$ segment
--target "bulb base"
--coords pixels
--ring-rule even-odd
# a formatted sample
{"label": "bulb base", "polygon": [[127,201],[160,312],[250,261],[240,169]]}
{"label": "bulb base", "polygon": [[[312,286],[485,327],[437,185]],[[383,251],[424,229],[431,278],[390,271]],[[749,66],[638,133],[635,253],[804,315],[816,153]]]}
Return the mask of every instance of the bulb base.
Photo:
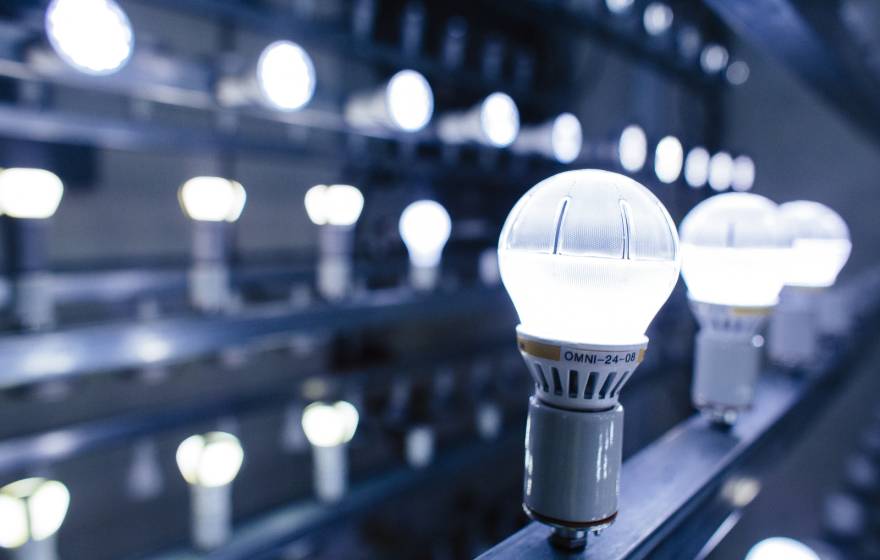
{"label": "bulb base", "polygon": [[833,337],[838,337],[846,335],[852,328],[853,319],[845,292],[838,288],[826,290],[822,295],[818,305],[818,329],[821,335]]}
{"label": "bulb base", "polygon": [[440,272],[439,266],[420,266],[411,264],[409,276],[411,285],[414,290],[421,292],[428,292],[434,290],[438,283]]}
{"label": "bulb base", "polygon": [[13,311],[16,323],[21,329],[29,331],[45,330],[52,327],[55,322],[55,315],[53,291],[53,278],[51,273],[45,272],[28,272],[16,277],[12,280]]}
{"label": "bulb base", "polygon": [[748,409],[751,405],[761,365],[761,348],[754,343],[753,335],[741,336],[704,328],[698,333],[696,341],[692,387],[692,401],[695,407],[716,423],[729,425],[736,421],[739,412]]}
{"label": "bulb base", "polygon": [[776,311],[770,321],[768,333],[768,356],[773,363],[787,369],[809,369],[817,355],[818,330],[817,325],[817,295],[816,291],[794,288],[785,288]]}
{"label": "bulb base", "polygon": [[11,560],[58,560],[57,545],[57,538],[54,534],[44,539],[39,541],[30,540],[20,547],[9,551]]}
{"label": "bulb base", "polygon": [[198,550],[207,551],[213,550],[221,546],[228,541],[232,530],[232,521],[231,484],[210,487],[198,485],[191,485],[192,543]]}
{"label": "bulb base", "polygon": [[324,503],[336,503],[343,498],[347,490],[348,467],[347,462],[347,447],[345,443],[333,446],[313,446],[313,479],[317,498]]}

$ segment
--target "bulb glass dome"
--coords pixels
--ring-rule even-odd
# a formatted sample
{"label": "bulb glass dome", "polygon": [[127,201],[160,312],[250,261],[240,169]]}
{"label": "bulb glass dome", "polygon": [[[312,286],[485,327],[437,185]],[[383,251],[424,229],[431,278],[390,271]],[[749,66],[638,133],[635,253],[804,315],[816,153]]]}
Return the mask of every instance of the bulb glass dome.
{"label": "bulb glass dome", "polygon": [[518,109],[512,98],[507,94],[496,92],[491,94],[482,102],[480,112],[480,120],[483,133],[490,143],[496,147],[508,147],[516,138],[520,127]]}
{"label": "bulb glass dome", "polygon": [[30,541],[41,541],[55,534],[63,523],[69,506],[70,496],[66,486],[59,482],[40,478],[29,478],[12,483],[0,489],[0,517],[3,521],[0,525],[0,546],[7,548],[18,548]]}
{"label": "bulb glass dome", "polygon": [[124,11],[112,0],[53,0],[47,8],[44,23],[47,36],[53,49],[63,61],[78,71],[93,75],[105,75],[114,73],[120,70],[128,63],[134,49],[134,34],[129,20]]}
{"label": "bulb glass dome", "polygon": [[781,537],[773,537],[759,542],[751,548],[746,557],[746,560],[821,560],[820,556],[814,551],[803,543],[793,539]]}
{"label": "bulb glass dome", "polygon": [[835,211],[820,203],[809,201],[796,201],[780,205],[779,209],[782,222],[792,239],[792,246],[789,254],[786,278],[786,285],[809,287],[827,287],[834,284],[839,273],[849,258],[852,246],[848,227],[844,221]]}
{"label": "bulb glass dome", "polygon": [[392,120],[399,129],[409,132],[414,132],[423,129],[430,121],[433,114],[434,104],[433,93],[429,83],[423,75],[413,70],[402,70],[394,75],[388,83],[386,91],[386,100],[387,108]]}
{"label": "bulb glass dome", "polygon": [[197,221],[225,222],[234,222],[238,220],[244,208],[246,201],[246,192],[242,185],[236,181],[218,177],[201,176],[190,179],[183,184],[178,193],[179,202],[184,213],[190,218]]}
{"label": "bulb glass dome", "polygon": [[733,160],[733,165],[731,183],[733,190],[742,192],[751,190],[753,186],[755,178],[755,165],[753,161],[749,156],[741,155]]}
{"label": "bulb glass dome", "polygon": [[777,205],[764,197],[749,193],[727,193],[712,197],[695,206],[682,221],[680,231],[682,258],[682,273],[692,299],[707,303],[736,306],[771,306],[776,304],[785,279],[785,257],[791,242],[782,225]]}
{"label": "bulb glass dome", "polygon": [[674,16],[672,8],[666,4],[661,2],[651,2],[645,9],[643,16],[643,24],[646,31],[649,35],[658,36],[669,30],[673,23]]}
{"label": "bulb glass dome", "polygon": [[618,153],[619,161],[623,169],[628,172],[633,173],[640,171],[644,167],[647,157],[647,138],[643,129],[637,125],[630,125],[623,130],[619,138],[618,147]]}
{"label": "bulb glass dome", "polygon": [[653,318],[671,293],[679,273],[678,239],[674,223],[660,201],[638,182],[618,174],[599,170],[580,170],[558,174],[534,186],[517,203],[506,220],[499,242],[499,261],[502,279],[518,313],[523,331],[534,336],[561,341],[618,344],[640,341]]}
{"label": "bulb glass dome", "polygon": [[606,7],[611,13],[618,14],[622,14],[628,11],[632,6],[635,0],[605,0]]}
{"label": "bulb glass dome", "polygon": [[434,201],[428,200],[421,200],[408,205],[401,215],[399,225],[399,231],[402,239],[407,248],[411,263],[416,266],[425,267],[433,267],[439,264],[442,252],[451,234],[451,220],[448,213],[442,205]]}
{"label": "bulb glass dome", "polygon": [[713,190],[720,192],[727,190],[731,185],[733,180],[734,168],[733,160],[729,153],[725,152],[718,152],[711,157],[709,164],[709,170],[708,183]]}
{"label": "bulb glass dome", "polygon": [[363,209],[364,199],[360,190],[350,185],[316,185],[309,189],[305,195],[304,202],[307,214],[312,222],[317,225],[352,226],[356,223]]}
{"label": "bulb glass dome", "polygon": [[317,402],[311,404],[303,410],[302,424],[304,433],[311,444],[317,447],[334,447],[349,442],[355,434],[359,420],[359,415],[356,408],[346,401],[338,401],[332,404]]}
{"label": "bulb glass dome", "polygon": [[708,180],[709,174],[710,156],[707,150],[701,147],[695,147],[689,151],[685,161],[684,172],[685,180],[690,187],[695,188],[700,188],[705,186]]}
{"label": "bulb glass dome", "polygon": [[302,108],[310,101],[314,93],[316,82],[316,76],[314,66],[308,53],[300,46],[290,41],[276,41],[267,46],[262,52],[257,62],[257,81],[265,100],[271,107],[283,111],[294,111]]}
{"label": "bulb glass dome", "polygon": [[570,113],[562,113],[554,119],[551,131],[551,140],[553,153],[556,160],[561,163],[568,164],[575,160],[581,153],[583,141],[581,125],[577,117]]}
{"label": "bulb glass dome", "polygon": [[189,484],[207,487],[217,487],[226,485],[232,482],[238,474],[244,459],[244,453],[238,438],[231,434],[223,432],[210,432],[203,435],[193,435],[183,441],[179,446],[176,453],[176,462],[183,477]]}
{"label": "bulb glass dome", "polygon": [[29,219],[47,219],[54,215],[60,203],[63,193],[63,185],[60,179],[53,173],[44,169],[28,168],[10,168],[0,172],[0,212],[14,218]]}
{"label": "bulb glass dome", "polygon": [[657,144],[654,162],[655,174],[660,181],[667,184],[675,182],[679,177],[682,170],[684,155],[682,146],[679,140],[673,136],[666,136]]}

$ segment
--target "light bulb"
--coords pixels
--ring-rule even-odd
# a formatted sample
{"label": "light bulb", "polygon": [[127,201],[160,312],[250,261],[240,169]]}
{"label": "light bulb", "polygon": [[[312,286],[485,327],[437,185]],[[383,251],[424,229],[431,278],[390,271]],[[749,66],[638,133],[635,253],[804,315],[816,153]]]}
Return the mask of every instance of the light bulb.
{"label": "light bulb", "polygon": [[235,181],[219,177],[201,176],[187,180],[179,189],[178,196],[181,207],[185,214],[190,218],[197,221],[220,222],[234,222],[238,220],[244,208],[246,201],[246,192],[241,184]]}
{"label": "light bulb", "polygon": [[332,301],[341,300],[351,292],[352,262],[354,226],[363,208],[364,199],[359,189],[349,185],[316,185],[308,190],[304,199],[306,211],[311,221],[320,227],[319,238],[319,261],[317,269],[317,287],[321,295]]}
{"label": "light bulb", "polygon": [[635,173],[639,171],[644,167],[647,157],[647,138],[643,129],[637,125],[628,125],[622,132],[619,138],[618,145],[618,156],[621,167],[626,171],[631,173]]}
{"label": "light bulb", "polygon": [[715,154],[711,157],[709,164],[709,171],[708,182],[711,188],[716,191],[721,192],[726,190],[730,187],[733,180],[733,160],[729,153],[722,151]]}
{"label": "light bulb", "polygon": [[674,16],[671,7],[664,3],[660,2],[653,2],[646,6],[643,16],[643,24],[647,33],[652,36],[657,36],[661,35],[670,29],[672,25]]}
{"label": "light bulb", "polygon": [[745,560],[821,560],[820,556],[814,551],[803,543],[793,539],[781,537],[773,537],[761,541],[753,546],[748,552]]}
{"label": "light bulb", "polygon": [[445,115],[438,121],[437,134],[442,141],[453,145],[474,142],[490,147],[503,148],[512,144],[518,135],[520,125],[518,108],[512,98],[505,93],[495,92],[486,97],[481,103],[465,112]]}
{"label": "light bulb", "polygon": [[345,401],[338,401],[332,404],[317,402],[311,404],[303,410],[302,422],[303,430],[312,447],[313,453],[313,480],[316,494],[322,502],[336,502],[344,496],[347,486],[348,470],[345,445],[351,440],[356,431],[359,419],[358,411],[353,405]]}
{"label": "light bulb", "polygon": [[315,225],[352,226],[357,222],[363,208],[364,198],[359,189],[350,185],[315,185],[308,190],[304,199],[304,203],[308,217]]}
{"label": "light bulb", "polygon": [[716,74],[722,70],[728,63],[729,55],[727,49],[720,45],[713,43],[708,43],[703,49],[700,55],[700,64],[704,71],[709,74]]}
{"label": "light bulb", "polygon": [[400,70],[379,88],[362,93],[355,93],[347,102],[345,108],[345,118],[350,126],[367,129],[377,128],[407,132],[416,132],[428,125],[433,114],[434,102],[431,86],[423,75],[413,70]]}
{"label": "light bulb", "polygon": [[117,72],[127,64],[131,57],[134,46],[134,34],[129,20],[124,11],[112,0],[53,0],[48,6],[45,16],[45,30],[51,46],[63,61],[78,71],[93,75],[105,75]]}
{"label": "light bulb", "polygon": [[421,200],[412,203],[404,209],[399,222],[400,235],[408,250],[411,269],[411,279],[416,289],[430,289],[435,285],[442,253],[451,233],[451,220],[448,213],[441,204],[430,200]]}
{"label": "light bulb", "polygon": [[694,147],[689,151],[685,161],[684,174],[685,180],[690,187],[695,188],[700,188],[705,186],[708,180],[709,174],[710,156],[707,150],[702,147]]}
{"label": "light bulb", "polygon": [[628,11],[632,6],[635,0],[605,0],[606,7],[611,13],[618,14],[622,14]]}
{"label": "light bulb", "polygon": [[622,175],[598,170],[581,170],[558,174],[534,186],[517,202],[506,220],[499,241],[499,258],[502,280],[519,315],[518,344],[535,384],[535,394],[530,401],[526,440],[524,506],[532,518],[567,530],[556,535],[573,547],[583,545],[586,532],[610,526],[616,515],[620,463],[623,409],[616,403],[620,390],[642,359],[647,345],[646,329],[675,286],[679,271],[678,238],[673,222],[663,205],[644,186]]}
{"label": "light bulb", "polygon": [[727,79],[732,85],[737,86],[744,84],[749,79],[750,71],[748,64],[743,61],[735,61],[729,65],[725,74]]}
{"label": "light bulb", "polygon": [[666,136],[658,142],[655,152],[654,164],[655,174],[660,181],[667,184],[675,182],[679,177],[682,170],[684,155],[682,146],[679,140],[673,136]]}
{"label": "light bulb", "polygon": [[753,186],[755,178],[755,165],[753,160],[749,157],[745,155],[740,155],[733,160],[733,167],[731,181],[731,187],[736,191],[742,192],[751,190]]}
{"label": "light bulb", "polygon": [[54,215],[60,203],[63,193],[63,185],[60,179],[53,173],[44,169],[28,168],[8,168],[0,172],[0,212],[13,218],[26,219],[47,219]]}
{"label": "light bulb", "polygon": [[66,516],[71,496],[65,485],[59,482],[40,478],[28,478],[9,484],[0,489],[0,546],[9,549],[19,548],[30,542],[38,542],[47,540],[58,531]]}
{"label": "light bulb", "polygon": [[553,159],[560,163],[567,164],[572,162],[578,158],[582,150],[583,140],[581,124],[577,117],[570,113],[562,113],[550,121],[537,126],[525,127],[519,133],[512,147],[515,152],[521,154],[536,154]]}
{"label": "light bulb", "polygon": [[716,422],[732,424],[739,412],[751,404],[761,360],[760,348],[754,343],[755,336],[776,304],[784,282],[785,258],[791,241],[782,225],[777,205],[762,196],[749,193],[726,193],[709,198],[693,208],[684,219],[680,228],[682,259],[682,275],[687,285],[692,308],[701,327],[696,344],[692,396],[695,406]]}
{"label": "light bulb", "polygon": [[223,432],[210,432],[203,435],[193,435],[183,441],[177,449],[176,458],[178,467],[183,477],[189,484],[207,487],[214,487],[228,485],[234,480],[238,473],[244,458],[243,450],[239,441],[234,435]]}
{"label": "light bulb", "polygon": [[290,41],[276,41],[267,46],[258,57],[256,74],[259,86],[266,104],[273,108],[283,111],[294,111],[302,108],[311,100],[315,89],[315,69],[311,59],[307,52],[297,44]]}

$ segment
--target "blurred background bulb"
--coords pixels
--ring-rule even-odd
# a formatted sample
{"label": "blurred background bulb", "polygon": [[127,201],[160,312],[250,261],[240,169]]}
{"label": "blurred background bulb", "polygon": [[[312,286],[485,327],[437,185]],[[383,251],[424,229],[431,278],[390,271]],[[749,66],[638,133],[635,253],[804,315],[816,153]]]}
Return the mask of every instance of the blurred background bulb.
{"label": "blurred background bulb", "polygon": [[685,180],[690,187],[695,188],[700,188],[705,186],[708,180],[710,160],[710,156],[707,150],[702,147],[694,147],[688,153],[685,161],[684,172]]}
{"label": "blurred background bulb", "polygon": [[852,247],[848,227],[842,218],[832,209],[818,202],[806,201],[794,201],[780,205],[779,210],[782,222],[792,238],[792,244],[787,261],[785,281],[786,285],[805,287],[828,287],[834,284],[839,273],[849,258]]}
{"label": "blurred background bulb", "polygon": [[727,49],[720,45],[713,43],[708,43],[703,49],[700,55],[700,62],[701,66],[706,73],[715,74],[719,72],[727,65],[729,57]]}
{"label": "blurred background bulb", "polygon": [[717,153],[712,156],[709,162],[709,170],[708,183],[713,190],[720,192],[727,190],[731,185],[733,178],[733,160],[730,154],[722,151]]}
{"label": "blurred background bulb", "polygon": [[54,215],[60,203],[63,193],[63,185],[60,179],[53,173],[44,169],[28,168],[10,168],[0,171],[0,211],[10,217],[22,219],[45,219]]}
{"label": "blurred background bulb", "polygon": [[617,14],[621,14],[627,12],[632,6],[635,0],[605,0],[606,8],[612,13]]}
{"label": "blurred background bulb", "polygon": [[332,404],[317,402],[309,405],[303,410],[302,423],[303,430],[311,445],[319,447],[335,447],[349,442],[355,434],[359,420],[359,415],[356,408],[351,404],[345,401],[338,401]]}
{"label": "blurred background bulb", "polygon": [[290,41],[276,41],[267,46],[260,54],[257,65],[257,81],[265,100],[271,107],[284,111],[293,111],[304,107],[311,99],[314,93],[316,82],[315,68],[309,55],[302,47]]}
{"label": "blurred background bulb", "polygon": [[581,124],[577,117],[570,113],[562,113],[554,119],[551,133],[553,154],[557,161],[565,164],[570,163],[576,159],[581,153],[583,141]]}
{"label": "blurred background bulb", "polygon": [[429,83],[421,73],[411,70],[402,70],[394,75],[387,84],[386,93],[386,101],[388,110],[392,120],[402,131],[413,132],[423,129],[430,121],[433,113],[434,103],[433,93]]}
{"label": "blurred background bulb", "polygon": [[442,252],[450,236],[451,230],[451,220],[448,213],[442,205],[434,201],[428,200],[421,200],[408,205],[401,215],[399,225],[400,235],[408,250],[410,261],[416,267],[436,267],[441,259]]}
{"label": "blurred background bulb", "polygon": [[672,25],[674,16],[671,7],[664,3],[660,2],[653,2],[646,6],[643,16],[643,24],[646,31],[649,35],[658,36],[669,30]]}
{"label": "blurred background bulb", "polygon": [[643,129],[637,125],[630,125],[623,130],[619,138],[618,145],[618,156],[621,167],[626,171],[631,173],[635,173],[639,171],[644,167],[647,157],[647,138]]}
{"label": "blurred background bulb", "polygon": [[753,160],[749,157],[745,155],[740,155],[733,160],[733,166],[731,180],[731,186],[733,190],[742,192],[751,190],[753,186],[755,178],[755,165]]}
{"label": "blurred background bulb", "polygon": [[53,0],[48,6],[45,16],[45,30],[50,43],[55,52],[70,66],[83,73],[95,75],[105,75],[114,73],[120,70],[128,63],[134,49],[134,34],[129,20],[124,11],[112,0]]}
{"label": "blurred background bulb", "polygon": [[66,516],[70,501],[70,495],[65,485],[59,482],[40,478],[28,478],[10,484],[0,488],[0,546],[9,549],[19,548],[31,541],[44,541],[56,533],[61,526]]}
{"label": "blurred background bulb", "polygon": [[360,190],[352,185],[316,185],[310,188],[305,195],[304,202],[307,214],[310,220],[316,225],[351,226],[356,223],[363,209],[364,199]]}
{"label": "blurred background bulb", "polygon": [[239,182],[219,177],[200,176],[190,179],[181,186],[178,196],[181,207],[185,214],[190,218],[197,221],[222,222],[236,222],[240,216],[246,203],[246,191]]}
{"label": "blurred background bulb", "polygon": [[761,541],[753,546],[749,551],[745,560],[821,560],[818,554],[806,545],[794,539],[779,537],[773,537]]}
{"label": "blurred background bulb", "polygon": [[496,92],[489,95],[481,104],[480,119],[483,132],[491,145],[498,147],[505,147],[510,145],[515,139],[519,130],[519,114],[516,104],[510,96],[501,92]]}
{"label": "blurred background bulb", "polygon": [[654,166],[655,174],[660,181],[667,184],[675,182],[679,177],[681,173],[684,157],[682,145],[676,137],[672,136],[666,136],[659,141],[655,150]]}
{"label": "blurred background bulb", "polygon": [[210,432],[203,435],[193,435],[183,441],[179,446],[176,453],[176,462],[183,477],[189,484],[207,487],[215,487],[227,485],[233,481],[237,475],[243,462],[244,456],[243,450],[238,438],[231,434],[223,432]]}

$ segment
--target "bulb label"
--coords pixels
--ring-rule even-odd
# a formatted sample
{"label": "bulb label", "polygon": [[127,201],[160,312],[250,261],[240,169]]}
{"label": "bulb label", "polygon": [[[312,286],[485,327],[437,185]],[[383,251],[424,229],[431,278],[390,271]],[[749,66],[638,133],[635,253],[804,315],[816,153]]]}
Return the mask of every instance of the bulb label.
{"label": "bulb label", "polygon": [[518,346],[523,353],[542,359],[575,363],[612,365],[619,364],[638,364],[643,361],[646,348],[626,348],[619,350],[615,350],[572,348],[540,342],[522,337],[518,337]]}

